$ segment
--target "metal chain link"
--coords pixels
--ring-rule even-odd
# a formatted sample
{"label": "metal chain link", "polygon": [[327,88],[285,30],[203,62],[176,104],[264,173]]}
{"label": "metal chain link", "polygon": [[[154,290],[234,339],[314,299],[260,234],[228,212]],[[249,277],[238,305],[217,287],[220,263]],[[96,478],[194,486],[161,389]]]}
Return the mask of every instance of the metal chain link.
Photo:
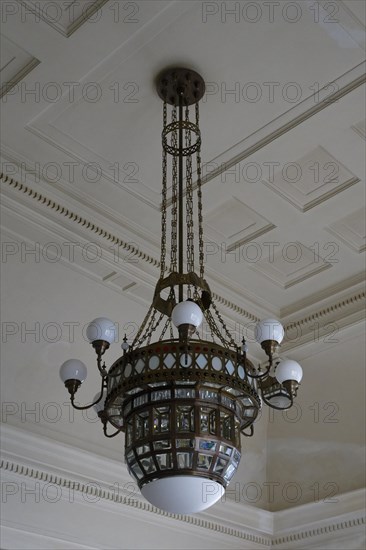
{"label": "metal chain link", "polygon": [[[167,215],[167,153],[163,147],[162,166],[162,218],[161,251],[161,264],[160,277],[163,278],[165,273],[166,265],[166,239],[167,231],[166,227]],[[167,125],[167,104],[168,103],[164,102],[163,109],[163,130]]]}
{"label": "metal chain link", "polygon": [[171,324],[171,320],[168,316],[164,325],[163,329],[159,338],[159,341],[162,341],[168,328]]}
{"label": "metal chain link", "polygon": [[[171,264],[170,268],[172,272],[177,272],[177,196],[178,180],[177,161],[177,157],[173,155],[172,162],[172,199],[171,222]],[[177,130],[173,130],[171,137],[171,146],[177,148]],[[177,116],[176,106],[172,106],[172,115],[171,117],[172,123],[176,122]]]}
{"label": "metal chain link", "polygon": [[211,305],[226,335],[231,346],[235,347],[233,348],[238,348],[237,344],[233,338],[227,327],[215,303],[212,301]]}
{"label": "metal chain link", "polygon": [[215,335],[225,348],[229,347],[227,342],[224,337],[221,333],[210,311],[204,308],[199,291],[195,286],[194,297],[197,304],[201,307],[202,311],[211,331],[211,336],[214,340]]}
{"label": "metal chain link", "polygon": [[[193,221],[193,194],[192,171],[192,156],[188,155],[186,158],[186,213],[187,235],[187,248],[186,252],[187,256],[187,272],[194,272],[194,244]],[[185,144],[187,148],[191,145],[191,131],[187,127],[185,134]],[[189,108],[187,105],[185,113],[185,118],[186,122],[189,122]],[[191,290],[189,286],[188,291],[188,297],[191,298]]]}
{"label": "metal chain link", "polygon": [[150,321],[142,337],[142,342],[147,339],[147,344],[149,344],[151,339],[152,329],[152,328],[154,325],[155,319],[157,312],[157,311],[154,307],[153,313],[151,317]]}
{"label": "metal chain link", "polygon": [[[150,345],[152,335],[156,330],[164,316],[164,313],[161,313],[158,319],[155,324],[152,324],[149,334],[148,333],[147,345]],[[154,320],[155,320],[155,315],[153,316]],[[155,310],[155,314],[157,311],[158,310]]]}
{"label": "metal chain link", "polygon": [[131,345],[131,347],[139,346],[143,342],[144,338],[141,339],[140,337],[147,323],[152,311],[154,306],[152,304],[149,309],[142,323],[139,328],[137,333]]}
{"label": "metal chain link", "polygon": [[[226,349],[239,349],[220,313],[215,304],[211,302],[212,310],[205,308],[202,302],[200,289],[193,285],[193,298],[201,308],[211,333],[212,340],[220,342]],[[187,272],[194,272],[194,216],[192,166],[192,155],[186,155],[186,198],[187,254]],[[177,273],[177,259],[178,245],[177,241],[178,219],[178,157],[172,154],[172,178],[171,239],[170,270]],[[163,146],[162,169],[162,208],[161,261],[160,277],[164,277],[166,269],[167,219],[168,154]],[[139,347],[146,341],[149,346],[152,337],[165,315],[161,312],[157,320],[158,311],[152,303],[132,343],[132,347]],[[202,181],[201,150],[199,145],[196,154],[197,171],[198,223],[198,233],[200,277],[204,279],[204,253],[202,199]],[[174,332],[171,320],[169,316],[165,321],[159,340],[162,341],[169,328],[170,339],[174,339]],[[191,147],[192,131],[185,125],[185,148]],[[178,127],[171,132],[171,147],[177,149],[178,144]],[[164,102],[163,111],[163,129],[167,127],[168,114],[166,101]],[[177,107],[172,105],[171,116],[172,123],[177,123]],[[196,102],[195,107],[196,125],[199,133],[199,106]],[[189,106],[185,108],[185,123],[189,122]],[[172,286],[169,296],[170,300],[175,297],[175,291]],[[188,296],[190,299],[192,292],[191,285],[188,289]],[[195,331],[196,336],[200,339],[199,331]]]}
{"label": "metal chain link", "polygon": [[[197,186],[198,208],[198,224],[199,246],[199,257],[200,277],[204,279],[204,252],[203,229],[202,200],[202,186],[201,177],[202,173],[201,166],[201,148],[199,147],[197,151],[196,157],[197,167]],[[196,124],[199,129],[199,107],[198,102],[195,105],[196,120]]]}

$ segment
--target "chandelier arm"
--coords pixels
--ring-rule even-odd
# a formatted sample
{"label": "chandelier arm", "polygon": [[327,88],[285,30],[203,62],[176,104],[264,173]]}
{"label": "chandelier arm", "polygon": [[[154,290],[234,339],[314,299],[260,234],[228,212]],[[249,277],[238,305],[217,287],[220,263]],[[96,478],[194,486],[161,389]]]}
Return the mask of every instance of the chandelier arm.
{"label": "chandelier arm", "polygon": [[293,394],[289,393],[290,402],[291,400],[290,405],[289,405],[285,407],[279,407],[272,404],[264,397],[264,394],[262,388],[261,389],[261,395],[263,400],[265,404],[273,409],[277,410],[281,410],[281,411],[290,409],[293,405],[294,404],[294,400],[292,395]]}
{"label": "chandelier arm", "polygon": [[246,428],[240,430],[241,434],[245,436],[246,437],[252,437],[254,434],[254,427],[252,423],[249,428],[250,428],[250,433],[245,433],[245,431],[244,431]]}
{"label": "chandelier arm", "polygon": [[247,370],[246,366],[247,362],[246,361],[246,354],[243,354],[242,357],[243,358],[242,362],[244,370],[247,376],[253,379],[260,380],[265,378],[268,376],[272,366],[272,361],[270,361],[268,366],[264,372],[260,374],[253,374],[248,371]]}
{"label": "chandelier arm", "polygon": [[76,406],[74,402],[75,394],[72,394],[70,398],[71,404],[74,409],[81,410],[86,410],[91,408],[97,404],[101,401],[103,397],[104,391],[107,387],[107,376],[104,376],[102,379],[101,389],[100,394],[97,400],[90,404],[85,406]]}
{"label": "chandelier arm", "polygon": [[107,421],[103,422],[103,432],[106,438],[112,438],[116,436],[121,433],[122,429],[117,429],[114,433],[110,434],[107,433]]}
{"label": "chandelier arm", "polygon": [[102,366],[102,353],[105,353],[102,351],[98,350],[97,353],[97,366],[102,378],[106,377],[107,373],[106,367],[105,366],[105,362]]}

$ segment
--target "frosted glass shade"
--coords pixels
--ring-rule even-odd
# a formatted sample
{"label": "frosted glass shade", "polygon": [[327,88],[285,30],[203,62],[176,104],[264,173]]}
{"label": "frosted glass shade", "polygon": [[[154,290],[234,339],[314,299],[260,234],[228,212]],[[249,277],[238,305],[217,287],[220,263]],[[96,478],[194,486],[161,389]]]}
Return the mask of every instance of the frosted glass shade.
{"label": "frosted glass shade", "polygon": [[283,360],[277,365],[275,375],[278,381],[282,383],[289,380],[294,380],[300,384],[303,374],[303,370],[299,363],[293,360]]}
{"label": "frosted glass shade", "polygon": [[189,301],[185,301],[177,304],[174,308],[172,312],[172,321],[174,325],[178,328],[181,324],[189,324],[198,327],[201,325],[203,318],[203,314],[201,309],[195,302]]}
{"label": "frosted glass shade", "polygon": [[87,368],[84,363],[79,360],[75,359],[69,359],[62,364],[60,368],[60,375],[61,379],[64,383],[68,380],[78,380],[82,382],[86,379],[87,375]]}
{"label": "frosted glass shade", "polygon": [[282,325],[278,320],[274,319],[266,319],[261,321],[256,325],[254,333],[256,341],[261,344],[263,341],[272,340],[276,341],[279,345],[281,343],[284,337],[284,329]]}
{"label": "frosted glass shade", "polygon": [[224,495],[225,491],[224,487],[217,482],[203,477],[178,475],[164,478],[153,481],[143,486],[141,490],[142,495],[154,506],[171,513],[182,514],[190,514],[200,512],[210,507],[214,504]]}
{"label": "frosted glass shade", "polygon": [[116,329],[115,325],[112,321],[107,318],[100,317],[93,320],[88,326],[86,331],[86,335],[90,343],[92,343],[97,340],[101,340],[106,341],[110,344],[115,341]]}

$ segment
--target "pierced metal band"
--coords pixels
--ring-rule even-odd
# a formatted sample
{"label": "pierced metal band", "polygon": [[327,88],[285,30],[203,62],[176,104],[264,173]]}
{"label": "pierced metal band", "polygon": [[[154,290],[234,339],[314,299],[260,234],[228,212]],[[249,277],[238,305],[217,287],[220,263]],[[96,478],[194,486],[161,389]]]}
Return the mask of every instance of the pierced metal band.
{"label": "pierced metal band", "polygon": [[[184,120],[171,123],[164,127],[162,134],[162,142],[164,151],[168,153],[173,156],[178,157],[181,155],[186,156],[191,156],[200,149],[201,144],[201,140],[200,131],[198,126],[192,122]],[[181,128],[184,130],[192,132],[196,135],[196,142],[190,146],[181,148],[172,146],[168,144],[168,135],[180,129]]]}

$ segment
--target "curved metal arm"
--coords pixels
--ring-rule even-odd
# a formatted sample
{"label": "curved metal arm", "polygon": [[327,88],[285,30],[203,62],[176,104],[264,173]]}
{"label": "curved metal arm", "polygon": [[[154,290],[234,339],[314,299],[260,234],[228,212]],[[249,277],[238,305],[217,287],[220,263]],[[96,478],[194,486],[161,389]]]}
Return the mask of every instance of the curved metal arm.
{"label": "curved metal arm", "polygon": [[292,395],[293,394],[289,393],[289,397],[291,402],[290,405],[289,405],[285,407],[279,407],[272,404],[265,398],[262,389],[261,391],[261,395],[263,400],[266,405],[274,409],[279,410],[286,410],[290,409],[293,405],[294,404],[294,400]]}
{"label": "curved metal arm", "polygon": [[102,377],[101,391],[100,395],[96,401],[88,405],[84,406],[79,406],[75,405],[74,401],[75,395],[73,394],[70,399],[73,408],[79,410],[86,410],[91,408],[102,400],[104,392],[104,390],[107,386],[106,381],[106,377]]}
{"label": "curved metal arm", "polygon": [[254,433],[254,427],[252,423],[250,426],[250,433],[245,433],[245,431],[244,430],[240,430],[242,434],[246,437],[252,437]]}
{"label": "curved metal arm", "polygon": [[269,358],[269,364],[266,370],[266,371],[261,374],[252,374],[247,370],[246,365],[246,352],[243,352],[241,358],[242,356],[242,362],[245,373],[247,376],[253,379],[262,379],[268,376],[269,373],[272,367],[273,363],[272,357]]}
{"label": "curved metal arm", "polygon": [[121,429],[117,429],[113,434],[108,434],[107,431],[107,422],[106,420],[103,424],[103,431],[104,435],[108,438],[112,438],[119,434],[122,430]]}

